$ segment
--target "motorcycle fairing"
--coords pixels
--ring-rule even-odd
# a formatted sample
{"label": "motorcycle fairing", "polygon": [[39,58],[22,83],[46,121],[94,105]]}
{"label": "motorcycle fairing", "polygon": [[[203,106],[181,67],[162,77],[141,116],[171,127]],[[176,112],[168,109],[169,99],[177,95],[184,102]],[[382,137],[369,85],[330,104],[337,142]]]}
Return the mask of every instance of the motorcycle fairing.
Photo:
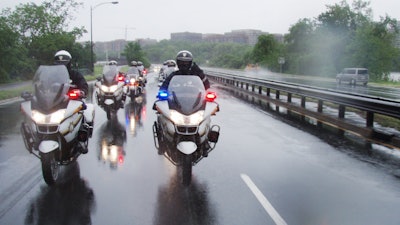
{"label": "motorcycle fairing", "polygon": [[138,68],[132,67],[130,67],[127,72],[126,71],[127,76],[134,77],[134,76],[139,75],[139,72]]}
{"label": "motorcycle fairing", "polygon": [[118,74],[118,70],[116,65],[105,65],[103,69],[103,85],[108,86],[108,87],[114,84],[117,84],[116,75]]}
{"label": "motorcycle fairing", "polygon": [[34,92],[33,105],[32,107],[41,112],[47,114],[55,110],[57,106],[65,102],[68,98],[67,94],[70,88],[70,81],[69,74],[67,68],[63,65],[41,65],[36,72],[33,81]]}
{"label": "motorcycle fairing", "polygon": [[173,109],[185,115],[190,115],[200,110],[204,109],[206,101],[205,100],[205,89],[203,83],[199,77],[194,75],[175,75],[171,80],[168,87],[169,98],[168,101],[170,109]]}

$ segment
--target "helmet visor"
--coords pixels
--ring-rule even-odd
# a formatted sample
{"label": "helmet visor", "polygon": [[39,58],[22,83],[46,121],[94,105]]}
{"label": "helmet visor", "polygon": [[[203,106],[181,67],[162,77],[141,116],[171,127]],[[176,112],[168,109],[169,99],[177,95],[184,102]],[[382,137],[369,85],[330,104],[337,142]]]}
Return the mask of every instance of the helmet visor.
{"label": "helmet visor", "polygon": [[191,66],[192,62],[190,61],[180,61],[180,60],[177,62],[179,69],[184,70],[188,70]]}

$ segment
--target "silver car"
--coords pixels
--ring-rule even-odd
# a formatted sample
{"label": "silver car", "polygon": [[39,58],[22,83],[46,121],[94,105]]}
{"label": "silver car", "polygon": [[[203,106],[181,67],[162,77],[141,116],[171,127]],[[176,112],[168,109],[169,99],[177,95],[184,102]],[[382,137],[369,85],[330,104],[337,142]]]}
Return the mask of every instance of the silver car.
{"label": "silver car", "polygon": [[369,78],[368,69],[364,68],[344,68],[342,72],[338,74],[337,73],[336,80],[338,84],[341,84],[343,82],[348,82],[353,85],[360,84],[367,85]]}

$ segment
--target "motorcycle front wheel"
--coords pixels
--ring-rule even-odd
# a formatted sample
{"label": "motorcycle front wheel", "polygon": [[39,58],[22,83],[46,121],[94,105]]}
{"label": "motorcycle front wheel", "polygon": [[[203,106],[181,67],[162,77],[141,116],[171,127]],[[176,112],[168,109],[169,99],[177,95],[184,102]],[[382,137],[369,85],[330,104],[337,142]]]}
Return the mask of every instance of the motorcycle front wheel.
{"label": "motorcycle front wheel", "polygon": [[55,151],[47,153],[42,153],[41,155],[42,171],[43,177],[45,181],[48,185],[52,185],[55,184],[58,178],[59,174],[60,166],[56,160],[55,155]]}
{"label": "motorcycle front wheel", "polygon": [[191,182],[192,170],[192,155],[183,155],[182,162],[182,184],[185,186],[189,186]]}
{"label": "motorcycle front wheel", "polygon": [[111,120],[111,111],[108,107],[106,110],[107,119],[110,120]]}

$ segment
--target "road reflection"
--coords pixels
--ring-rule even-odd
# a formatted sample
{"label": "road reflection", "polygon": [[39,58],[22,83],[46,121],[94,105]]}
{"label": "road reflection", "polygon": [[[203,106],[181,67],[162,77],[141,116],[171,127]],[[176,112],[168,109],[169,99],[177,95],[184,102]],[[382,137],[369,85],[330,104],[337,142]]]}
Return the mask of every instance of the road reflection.
{"label": "road reflection", "polygon": [[170,225],[205,224],[218,224],[217,218],[215,214],[215,210],[209,200],[208,195],[208,188],[206,184],[199,183],[194,177],[190,186],[186,187],[182,185],[179,177],[177,174],[173,174],[168,184],[159,188],[158,194],[158,198],[155,214],[154,225]]}
{"label": "road reflection", "polygon": [[114,170],[118,168],[119,165],[124,163],[126,153],[125,148],[125,144],[127,140],[126,130],[123,124],[119,122],[117,117],[114,118],[103,123],[99,130],[99,145],[97,153],[98,160],[105,164],[109,164],[110,168]]}
{"label": "road reflection", "polygon": [[146,107],[146,95],[145,93],[140,96],[130,100],[129,104],[125,105],[125,124],[128,129],[129,127],[130,134],[134,137],[136,137],[138,130],[143,130],[143,121],[145,120],[147,112]]}
{"label": "road reflection", "polygon": [[25,218],[25,225],[39,224],[42,225],[67,224],[84,225],[92,224],[91,219],[91,215],[96,206],[95,199],[95,195],[93,191],[89,186],[87,182],[80,177],[80,173],[79,164],[76,162],[64,167],[63,168],[63,174],[61,182],[54,186],[43,185],[41,188],[41,193],[28,204],[27,214]]}

